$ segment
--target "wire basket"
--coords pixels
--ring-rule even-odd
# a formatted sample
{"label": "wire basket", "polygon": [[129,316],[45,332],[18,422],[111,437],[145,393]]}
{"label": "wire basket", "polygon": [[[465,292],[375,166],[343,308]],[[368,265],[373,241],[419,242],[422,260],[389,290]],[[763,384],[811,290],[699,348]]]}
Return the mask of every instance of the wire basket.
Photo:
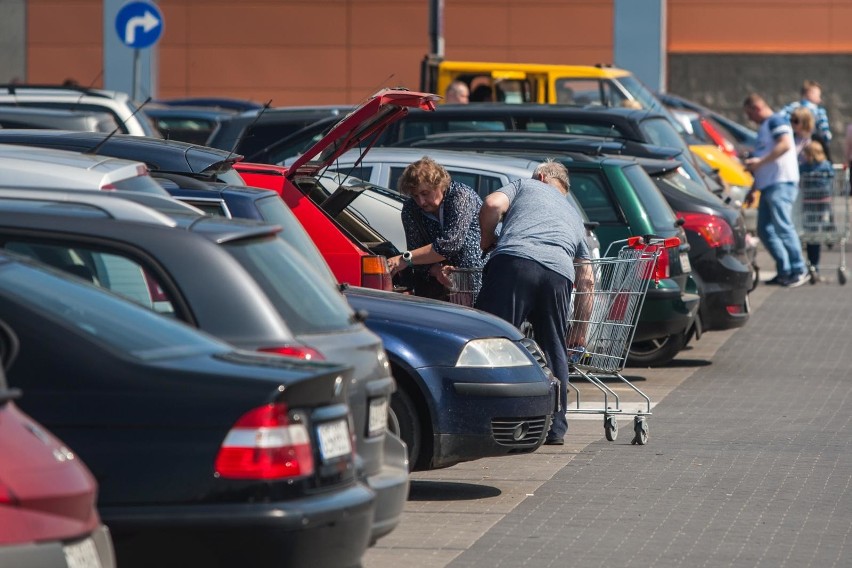
{"label": "wire basket", "polygon": [[455,268],[448,274],[453,286],[449,290],[448,302],[469,307],[473,307],[476,299],[476,292],[481,284],[482,273],[482,269],[478,268]]}

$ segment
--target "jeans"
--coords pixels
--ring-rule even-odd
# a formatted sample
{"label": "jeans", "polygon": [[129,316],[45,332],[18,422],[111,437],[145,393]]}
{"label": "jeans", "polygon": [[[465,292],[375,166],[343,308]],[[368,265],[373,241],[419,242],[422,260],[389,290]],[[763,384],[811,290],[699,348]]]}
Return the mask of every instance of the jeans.
{"label": "jeans", "polygon": [[570,302],[573,286],[570,280],[534,261],[504,254],[491,257],[484,270],[483,283],[475,307],[495,315],[519,327],[527,320],[531,324],[535,339],[544,353],[550,369],[560,382],[560,411],[554,412],[548,437],[563,438],[568,428],[565,412],[568,402],[567,386],[569,375],[566,345]]}
{"label": "jeans", "polygon": [[778,276],[782,278],[799,275],[805,272],[805,264],[802,256],[800,240],[792,220],[793,206],[798,190],[797,184],[790,182],[782,182],[767,187],[761,190],[758,212],[757,227],[759,237],[769,253],[775,259]]}

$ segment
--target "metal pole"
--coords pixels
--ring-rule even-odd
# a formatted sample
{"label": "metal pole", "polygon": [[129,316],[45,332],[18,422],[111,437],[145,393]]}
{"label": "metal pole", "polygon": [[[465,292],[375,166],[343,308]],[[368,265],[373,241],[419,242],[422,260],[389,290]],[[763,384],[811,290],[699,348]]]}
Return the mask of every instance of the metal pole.
{"label": "metal pole", "polygon": [[444,7],[444,0],[430,0],[429,8],[430,8],[429,16],[430,28],[430,41],[431,55],[443,60],[444,54],[443,19]]}
{"label": "metal pole", "polygon": [[141,76],[140,49],[134,49],[133,66],[133,71],[132,90],[131,95],[133,100],[139,100],[138,87],[140,83]]}

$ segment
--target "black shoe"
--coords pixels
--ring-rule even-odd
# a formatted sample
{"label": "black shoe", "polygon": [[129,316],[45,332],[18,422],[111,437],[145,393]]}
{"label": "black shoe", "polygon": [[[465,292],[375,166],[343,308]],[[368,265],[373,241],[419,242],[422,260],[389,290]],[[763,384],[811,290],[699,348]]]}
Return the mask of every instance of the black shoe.
{"label": "black shoe", "polygon": [[764,282],[765,285],[781,285],[784,280],[784,279],[777,275],[771,279]]}
{"label": "black shoe", "polygon": [[544,445],[564,445],[564,438],[562,437],[547,437],[544,443]]}

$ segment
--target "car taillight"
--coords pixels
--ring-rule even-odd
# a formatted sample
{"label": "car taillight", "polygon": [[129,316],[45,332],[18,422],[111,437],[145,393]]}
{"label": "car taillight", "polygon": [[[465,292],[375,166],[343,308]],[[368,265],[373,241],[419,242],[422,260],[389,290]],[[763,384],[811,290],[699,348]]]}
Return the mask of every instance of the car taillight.
{"label": "car taillight", "polygon": [[0,482],[0,505],[14,506],[18,506],[18,501],[16,496],[12,492],[1,480]]}
{"label": "car taillight", "polygon": [[[646,258],[656,254],[657,258],[654,265],[653,280],[658,284],[662,279],[666,279],[670,277],[670,264],[669,249],[679,247],[681,243],[680,237],[671,237],[663,239],[650,239],[646,237],[635,236],[627,238],[627,246],[633,249],[642,251],[642,258]],[[650,278],[650,262],[643,270],[642,278]]]}
{"label": "car taillight", "polygon": [[277,479],[301,477],[311,475],[314,471],[313,451],[308,430],[303,423],[291,421],[288,415],[288,407],[282,403],[274,403],[255,408],[242,416],[228,433],[220,448],[215,464],[215,472],[219,477],[234,479]]}
{"label": "car taillight", "polygon": [[716,248],[724,246],[733,246],[735,242],[733,231],[730,225],[723,218],[713,215],[701,213],[687,212],[678,212],[678,216],[684,220],[683,229],[694,231],[699,234],[707,243],[711,247]]}
{"label": "car taillight", "polygon": [[386,256],[363,256],[361,260],[361,270],[362,280],[361,285],[364,287],[391,291],[393,288],[392,278],[388,269]]}
{"label": "car taillight", "polygon": [[261,352],[276,354],[278,355],[306,360],[324,360],[323,355],[318,351],[310,347],[302,345],[283,345],[285,346],[269,347],[262,347],[257,350]]}

